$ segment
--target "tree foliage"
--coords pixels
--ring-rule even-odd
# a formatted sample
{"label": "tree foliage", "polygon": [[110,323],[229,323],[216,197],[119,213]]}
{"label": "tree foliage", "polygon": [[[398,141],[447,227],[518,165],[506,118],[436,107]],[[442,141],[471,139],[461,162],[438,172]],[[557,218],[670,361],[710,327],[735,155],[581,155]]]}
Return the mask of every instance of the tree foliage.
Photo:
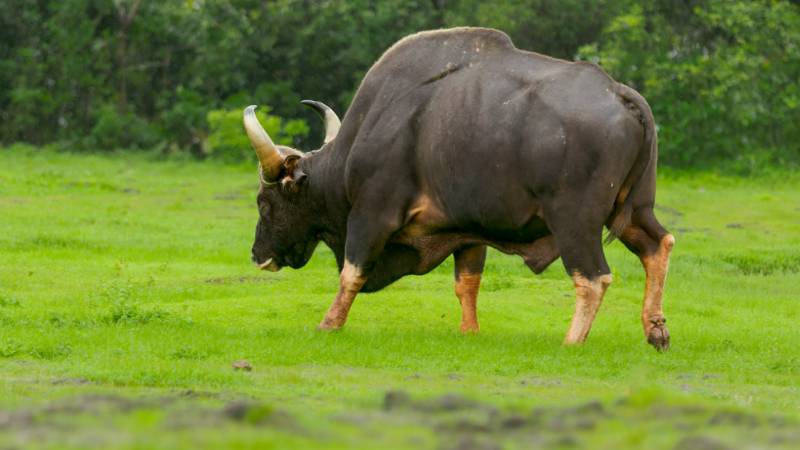
{"label": "tree foliage", "polygon": [[659,126],[662,164],[703,167],[714,163],[796,165],[800,157],[800,141],[797,128],[800,99],[800,12],[791,2],[766,0],[496,0],[331,0],[14,0],[0,2],[0,143],[24,141],[36,144],[59,142],[63,147],[92,149],[149,148],[189,152],[199,157],[239,154],[221,143],[213,121],[219,111],[225,118],[251,104],[269,105],[271,113],[289,127],[281,137],[304,149],[317,148],[323,136],[322,124],[298,103],[305,98],[323,101],[343,115],[367,70],[393,42],[413,32],[445,26],[485,26],[504,30],[520,48],[570,60],[576,58],[597,62],[615,78],[638,89],[649,100]]}
{"label": "tree foliage", "polygon": [[668,9],[672,1],[635,4],[608,24],[598,42],[581,47],[577,56],[598,63],[619,81],[634,87],[646,96],[659,126],[660,160],[674,166],[704,166],[729,163],[741,166],[767,163],[793,166],[800,162],[800,48],[800,16],[796,7],[786,2],[708,0],[690,3],[689,13],[675,14]]}

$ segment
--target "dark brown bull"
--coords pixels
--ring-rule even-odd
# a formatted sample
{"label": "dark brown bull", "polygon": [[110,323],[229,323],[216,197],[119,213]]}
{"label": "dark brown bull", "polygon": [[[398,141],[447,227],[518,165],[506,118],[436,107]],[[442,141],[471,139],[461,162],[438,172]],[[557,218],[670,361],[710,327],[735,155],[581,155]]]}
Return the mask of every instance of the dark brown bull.
{"label": "dark brown bull", "polygon": [[251,107],[244,111],[244,124],[259,158],[262,184],[257,198],[260,213],[252,259],[259,268],[270,270],[306,265],[320,239],[334,251],[341,275],[340,290],[318,330],[341,330],[356,294],[379,290],[407,274],[425,275],[452,254],[455,259],[456,293],[462,305],[462,332],[478,331],[476,304],[487,246],[522,257],[533,272],[539,273],[560,256],[577,292],[576,310],[564,344],[579,344],[585,340],[612,277],[603,253],[603,226],[639,257],[647,274],[642,319],[646,339],[659,350],[669,348],[669,336],[662,311],[662,293],[674,238],[658,223],[653,212],[656,184],[657,143],[653,116],[645,100],[635,91],[614,81],[597,66],[583,62],[571,63],[516,49],[504,33],[489,29],[463,28],[419,33],[397,42],[368,72],[341,125],[335,114],[321,103],[306,101],[326,118],[327,136],[321,151],[305,154],[287,147],[275,146],[257,121]]}

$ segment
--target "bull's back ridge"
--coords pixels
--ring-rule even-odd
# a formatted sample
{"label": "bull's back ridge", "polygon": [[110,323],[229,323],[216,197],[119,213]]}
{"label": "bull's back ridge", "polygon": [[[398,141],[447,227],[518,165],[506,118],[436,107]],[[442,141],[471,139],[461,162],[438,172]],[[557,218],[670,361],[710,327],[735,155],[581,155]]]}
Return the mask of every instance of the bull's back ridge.
{"label": "bull's back ridge", "polygon": [[[602,75],[596,79],[600,84],[592,83],[601,94],[607,92],[608,83],[614,83],[600,68],[589,63],[579,64],[517,49],[507,35],[501,31],[485,28],[464,27],[442,30],[424,31],[404,38],[388,49],[365,76],[345,116],[335,147],[344,154],[350,154],[352,147],[357,140],[363,124],[367,124],[371,131],[379,120],[390,124],[382,130],[381,141],[392,142],[390,134],[404,130],[398,123],[414,120],[418,111],[425,109],[436,91],[441,91],[443,85],[464,93],[466,86],[479,82],[480,74],[502,74],[510,71],[522,89],[526,89],[543,76],[552,75],[558,79],[564,70],[579,73]],[[562,77],[568,83],[576,77]],[[369,142],[375,142],[376,136],[372,135]],[[376,149],[386,145],[374,145]],[[581,87],[588,90],[588,84]],[[453,78],[454,73],[460,74]]]}
{"label": "bull's back ridge", "polygon": [[[563,70],[583,70],[596,71],[609,81],[613,81],[596,65],[584,62],[575,63],[516,48],[509,37],[504,32],[493,29],[474,27],[460,27],[456,28],[424,31],[405,37],[393,45],[378,59],[365,76],[354,99],[353,105],[363,102],[371,104],[379,93],[386,94],[385,80],[392,79],[392,95],[413,90],[434,81],[438,81],[455,72],[479,69],[483,71],[491,67],[501,70],[507,69],[524,77],[523,72],[528,74],[531,82],[545,72]],[[586,65],[595,66],[590,69]]]}
{"label": "bull's back ridge", "polygon": [[[419,52],[423,58],[431,58],[434,53],[440,53],[444,56],[456,57],[466,53],[473,54],[483,52],[487,56],[501,52],[507,52],[519,56],[526,56],[552,62],[559,62],[568,64],[572,62],[515,47],[509,36],[500,30],[477,27],[458,27],[447,29],[429,30],[423,31],[407,36],[388,48],[374,64],[371,70],[381,66],[395,58],[406,59],[411,54]],[[418,51],[425,48],[424,52]]]}
{"label": "bull's back ridge", "polygon": [[447,50],[451,51],[459,45],[470,44],[477,42],[482,43],[486,45],[509,49],[516,49],[511,40],[504,32],[498,30],[478,27],[457,27],[457,28],[422,31],[405,37],[397,42],[384,52],[375,64],[376,65],[409,47],[414,47],[427,42],[434,43],[447,43],[454,46]]}

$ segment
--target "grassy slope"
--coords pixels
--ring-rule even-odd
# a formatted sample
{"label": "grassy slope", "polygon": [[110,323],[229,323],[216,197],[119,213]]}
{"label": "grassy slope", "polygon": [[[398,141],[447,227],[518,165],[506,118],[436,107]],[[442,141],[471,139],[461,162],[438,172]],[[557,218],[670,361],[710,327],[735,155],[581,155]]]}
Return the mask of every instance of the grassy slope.
{"label": "grassy slope", "polygon": [[[350,437],[349,445],[364,441],[363,426],[328,421],[332,414],[375,409],[387,388],[406,390],[421,398],[458,391],[509,408],[578,403],[595,398],[608,401],[627,394],[654,391],[676,401],[708,402],[762,411],[800,412],[800,359],[797,355],[800,282],[800,181],[676,176],[660,180],[657,215],[677,237],[664,301],[673,350],[661,355],[646,345],[639,318],[645,276],[637,259],[616,242],[605,251],[615,278],[587,343],[579,348],[561,348],[574,305],[574,289],[558,262],[537,278],[516,258],[490,251],[479,306],[480,336],[459,336],[460,309],[452,288],[452,259],[425,277],[409,277],[378,293],[359,296],[343,333],[322,334],[311,331],[323,316],[339,285],[332,253],[322,246],[305,269],[272,274],[257,272],[248,261],[257,211],[254,202],[257,179],[254,168],[192,163],[152,163],[139,158],[28,154],[19,149],[0,152],[0,403],[12,409],[88,393],[172,396],[187,389],[208,393],[202,401],[213,405],[248,396],[288,409],[334,434]],[[160,408],[150,408],[144,421],[122,415],[120,428],[160,422]],[[214,433],[218,442],[249,444],[261,434],[237,430],[229,439]],[[246,357],[256,369],[250,373],[233,373],[228,364]],[[173,445],[188,445],[189,436],[175,432]],[[372,440],[398,443],[394,431]],[[285,444],[298,436],[280,434],[273,441]],[[422,430],[417,444],[430,442],[430,431]],[[305,436],[318,444],[334,441]]]}

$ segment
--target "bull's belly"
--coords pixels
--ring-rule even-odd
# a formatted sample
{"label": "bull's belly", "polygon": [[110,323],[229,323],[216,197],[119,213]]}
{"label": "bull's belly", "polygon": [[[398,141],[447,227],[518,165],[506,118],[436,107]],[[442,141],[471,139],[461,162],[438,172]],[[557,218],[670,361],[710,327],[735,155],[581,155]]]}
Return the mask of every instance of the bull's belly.
{"label": "bull's belly", "polygon": [[[460,225],[423,194],[406,214],[406,224],[387,244],[362,290],[366,292],[377,291],[406,275],[423,275],[433,270],[452,254],[461,248],[484,245],[492,247],[504,253],[519,255],[534,273],[540,273],[559,256],[555,241],[543,218],[538,215],[539,205],[535,201],[517,205],[513,212],[528,211],[515,216],[498,208],[484,208],[483,220],[466,219]],[[474,211],[466,211],[475,217],[482,216]]]}
{"label": "bull's belly", "polygon": [[441,233],[419,237],[399,236],[392,241],[413,249],[417,255],[417,260],[412,273],[420,276],[431,271],[444,261],[448,257],[460,248],[483,245],[492,247],[504,253],[521,256],[527,265],[536,273],[540,273],[559,256],[554,237],[550,234],[539,236],[529,242],[514,242],[491,239],[467,233]]}
{"label": "bull's belly", "polygon": [[538,274],[545,270],[559,256],[554,237],[549,234],[532,238],[530,242],[513,242],[488,238],[465,232],[444,232],[421,235],[411,235],[402,230],[386,246],[367,282],[362,289],[365,292],[373,292],[382,289],[400,278],[409,275],[424,275],[437,267],[448,257],[460,248],[483,245],[490,246],[504,253],[518,255],[522,257],[526,264],[534,273]]}

